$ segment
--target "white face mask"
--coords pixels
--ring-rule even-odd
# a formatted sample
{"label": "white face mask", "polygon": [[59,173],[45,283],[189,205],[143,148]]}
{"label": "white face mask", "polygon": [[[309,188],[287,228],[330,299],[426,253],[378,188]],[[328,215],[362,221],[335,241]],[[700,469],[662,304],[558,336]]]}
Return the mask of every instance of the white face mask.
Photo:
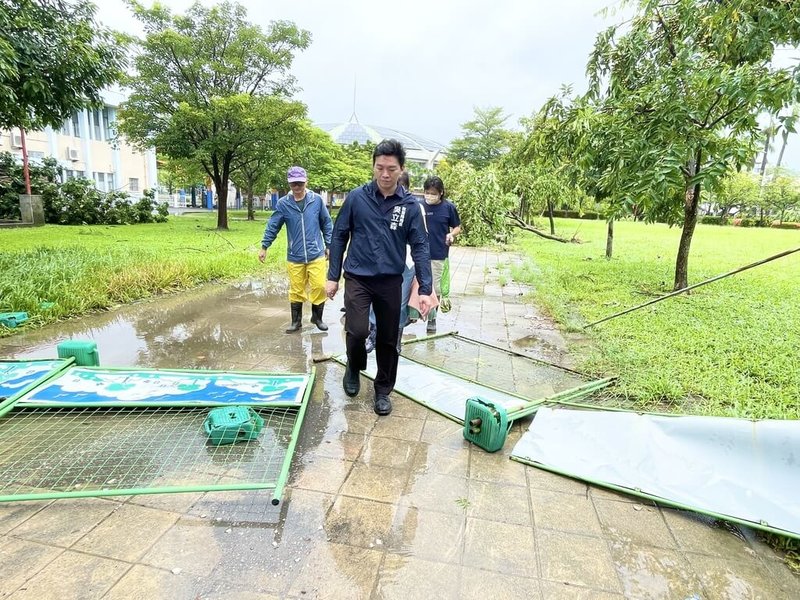
{"label": "white face mask", "polygon": [[441,196],[438,194],[433,194],[426,193],[424,196],[425,202],[428,204],[438,204],[441,200]]}

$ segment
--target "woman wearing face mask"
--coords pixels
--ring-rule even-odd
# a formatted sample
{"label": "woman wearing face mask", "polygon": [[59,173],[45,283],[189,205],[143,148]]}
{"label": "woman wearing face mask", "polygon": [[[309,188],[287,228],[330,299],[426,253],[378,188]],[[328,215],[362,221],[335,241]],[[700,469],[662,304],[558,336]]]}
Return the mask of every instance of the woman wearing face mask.
{"label": "woman wearing face mask", "polygon": [[[441,295],[441,279],[444,263],[449,254],[449,248],[461,230],[461,224],[457,209],[453,203],[445,198],[445,191],[442,179],[436,176],[429,176],[424,183],[424,203],[429,239],[430,253],[433,276],[434,289],[437,296]],[[428,316],[427,327],[427,333],[431,334],[436,333],[436,310],[432,309]]]}

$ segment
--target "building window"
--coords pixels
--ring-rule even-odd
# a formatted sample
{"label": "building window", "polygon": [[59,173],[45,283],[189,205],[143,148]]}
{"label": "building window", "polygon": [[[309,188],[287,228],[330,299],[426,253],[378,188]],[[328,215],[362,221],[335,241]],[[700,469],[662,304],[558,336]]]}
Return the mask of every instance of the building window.
{"label": "building window", "polygon": [[93,139],[99,141],[103,139],[101,130],[100,121],[100,112],[97,108],[89,112],[90,128],[93,132]]}
{"label": "building window", "polygon": [[99,172],[95,172],[94,175],[96,183],[96,188],[101,191],[105,192],[107,190],[106,186],[105,173]]}
{"label": "building window", "polygon": [[75,137],[81,137],[81,131],[79,114],[77,112],[72,114],[72,135]]}
{"label": "building window", "polygon": [[137,178],[129,178],[129,191],[132,192],[139,192],[139,179]]}
{"label": "building window", "polygon": [[71,124],[72,126],[72,121],[71,119],[67,119],[63,124],[61,130],[61,134],[65,136],[70,136],[72,135]]}
{"label": "building window", "polygon": [[115,186],[115,180],[114,173],[107,173],[106,176],[107,186],[107,190],[109,191],[113,191],[116,189]]}
{"label": "building window", "polygon": [[110,112],[108,107],[105,107],[102,111],[103,128],[105,132],[105,140],[112,140],[113,138],[110,121]]}

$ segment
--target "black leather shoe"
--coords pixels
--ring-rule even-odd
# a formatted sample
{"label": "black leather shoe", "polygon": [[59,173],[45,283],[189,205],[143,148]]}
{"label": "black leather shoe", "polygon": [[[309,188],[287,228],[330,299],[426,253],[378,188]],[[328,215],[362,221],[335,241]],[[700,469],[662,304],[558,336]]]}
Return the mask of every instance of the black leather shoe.
{"label": "black leather shoe", "polygon": [[381,416],[385,416],[390,414],[392,410],[391,402],[388,395],[384,394],[377,394],[376,392],[374,402],[374,412]]}
{"label": "black leather shoe", "polygon": [[358,370],[352,372],[348,364],[345,369],[345,373],[343,379],[343,389],[346,395],[352,397],[356,396],[360,390],[360,376]]}

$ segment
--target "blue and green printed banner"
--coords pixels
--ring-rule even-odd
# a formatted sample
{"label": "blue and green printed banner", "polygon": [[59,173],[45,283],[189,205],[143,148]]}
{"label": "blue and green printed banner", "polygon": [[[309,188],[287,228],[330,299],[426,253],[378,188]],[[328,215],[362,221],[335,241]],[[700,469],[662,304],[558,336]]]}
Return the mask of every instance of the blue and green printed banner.
{"label": "blue and green printed banner", "polygon": [[74,361],[71,359],[35,360],[0,360],[0,400],[11,398],[21,393],[60,370],[66,367]]}
{"label": "blue and green printed banner", "polygon": [[17,401],[16,406],[109,406],[130,407],[153,406],[218,406],[222,405],[285,406],[300,406],[307,386],[310,382],[310,375],[301,374],[235,373],[230,372],[99,368],[93,367],[74,367],[43,385],[31,390]]}

